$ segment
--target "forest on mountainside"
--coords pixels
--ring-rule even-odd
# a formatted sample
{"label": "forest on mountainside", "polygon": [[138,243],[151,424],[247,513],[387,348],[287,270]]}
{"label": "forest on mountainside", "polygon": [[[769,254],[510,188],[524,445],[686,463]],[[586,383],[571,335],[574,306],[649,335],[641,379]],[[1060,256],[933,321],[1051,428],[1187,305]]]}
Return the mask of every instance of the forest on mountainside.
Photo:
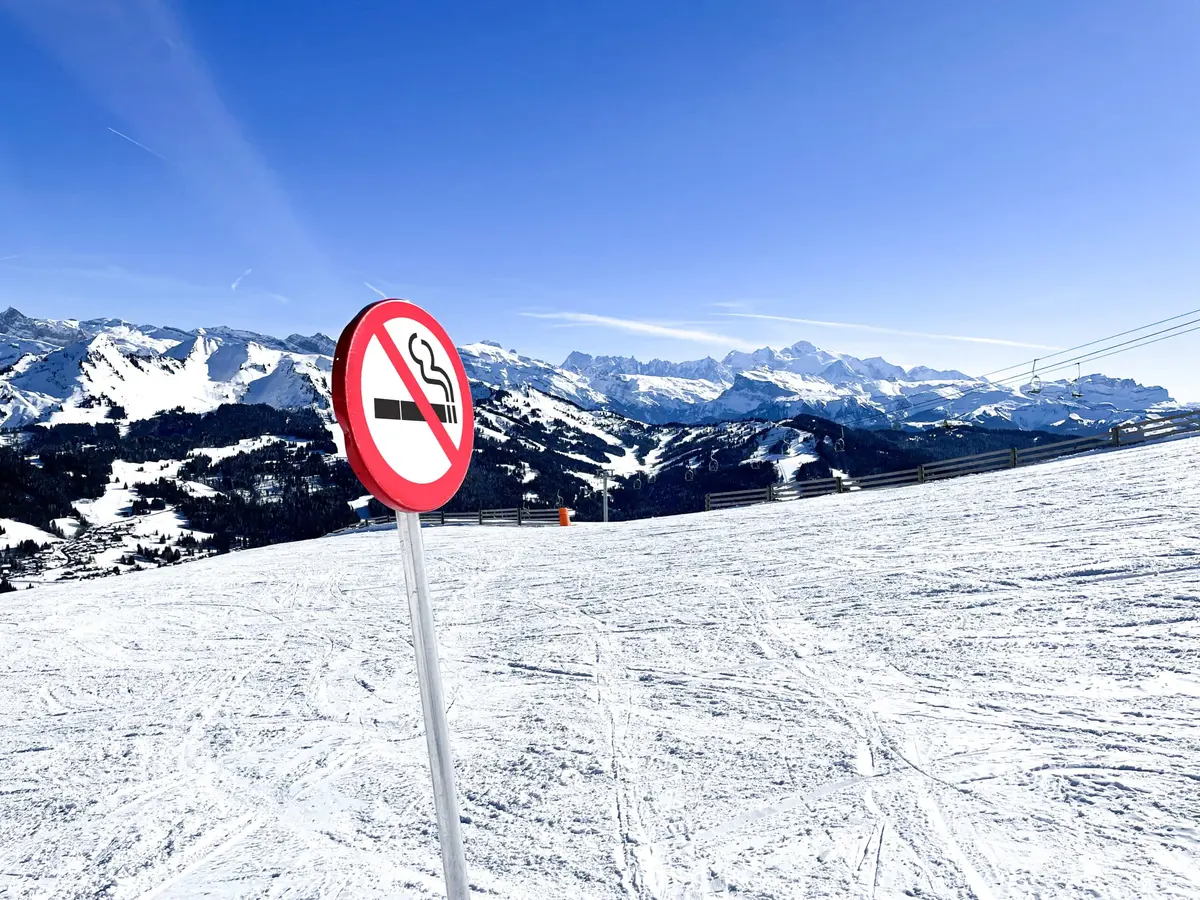
{"label": "forest on mountainside", "polygon": [[[281,410],[265,405],[229,404],[203,415],[176,410],[123,426],[110,422],[27,427],[9,446],[0,447],[0,516],[52,531],[54,518],[78,517],[75,502],[100,497],[111,482],[113,460],[139,463],[160,460],[182,460],[178,478],[135,485],[138,498],[126,512],[130,517],[173,506],[195,530],[211,534],[206,546],[219,552],[320,536],[359,520],[351,504],[366,493],[330,437],[327,424],[314,409]],[[701,511],[706,493],[766,486],[776,480],[775,466],[747,464],[756,453],[784,453],[784,446],[762,447],[759,432],[782,426],[812,435],[809,451],[817,457],[797,471],[800,478],[827,478],[834,469],[862,475],[908,468],[946,458],[1004,448],[1030,446],[1061,438],[1043,433],[963,427],[917,431],[876,431],[847,428],[814,416],[798,416],[789,420],[745,429],[743,438],[731,439],[718,429],[680,427],[677,436],[658,449],[665,464],[655,475],[637,474],[610,478],[609,515],[614,521]],[[504,406],[499,392],[479,405],[505,420],[510,431],[505,441],[477,432],[473,463],[461,487],[445,509],[459,511],[524,506],[572,508],[578,520],[600,520],[602,503],[597,476],[614,448],[602,436]],[[656,447],[652,430],[635,422],[621,437],[641,460]],[[242,452],[209,456],[200,449],[227,447],[256,438],[272,438]],[[372,499],[368,508],[374,516],[388,511]],[[202,491],[183,486],[190,481],[211,489]]]}

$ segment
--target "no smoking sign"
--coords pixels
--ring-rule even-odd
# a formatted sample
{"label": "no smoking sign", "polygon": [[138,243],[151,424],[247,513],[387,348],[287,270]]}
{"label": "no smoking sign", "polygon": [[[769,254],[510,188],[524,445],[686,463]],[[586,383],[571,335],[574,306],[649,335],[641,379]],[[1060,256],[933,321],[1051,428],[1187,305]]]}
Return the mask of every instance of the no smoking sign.
{"label": "no smoking sign", "polygon": [[419,513],[436,509],[451,499],[460,486],[471,461],[474,425],[470,390],[464,367],[447,333],[429,313],[405,300],[387,299],[364,308],[342,331],[334,357],[333,396],[336,418],[345,435],[347,458],[359,479],[375,497],[396,511],[430,765],[447,900],[470,900],[445,701],[441,679]]}
{"label": "no smoking sign", "polygon": [[406,301],[389,299],[367,306],[343,330],[336,349],[333,372],[333,397],[336,417],[345,435],[347,456],[357,476],[378,500],[397,511],[424,512],[439,508],[451,499],[461,484],[469,466],[473,447],[473,411],[467,375],[454,345],[440,324],[428,312]]}

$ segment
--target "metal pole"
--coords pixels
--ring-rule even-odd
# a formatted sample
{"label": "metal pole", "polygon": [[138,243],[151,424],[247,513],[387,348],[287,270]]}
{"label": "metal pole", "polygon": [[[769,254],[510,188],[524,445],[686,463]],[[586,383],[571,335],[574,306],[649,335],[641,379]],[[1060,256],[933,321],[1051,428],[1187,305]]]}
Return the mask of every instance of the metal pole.
{"label": "metal pole", "polygon": [[608,474],[607,470],[603,470],[603,522],[606,523],[609,521],[608,512]]}
{"label": "metal pole", "polygon": [[453,765],[429,591],[426,574],[419,514],[397,512],[396,516],[401,542],[406,588],[409,604],[418,677],[430,762],[438,831],[448,900],[469,900],[470,896],[457,797],[455,792]]}

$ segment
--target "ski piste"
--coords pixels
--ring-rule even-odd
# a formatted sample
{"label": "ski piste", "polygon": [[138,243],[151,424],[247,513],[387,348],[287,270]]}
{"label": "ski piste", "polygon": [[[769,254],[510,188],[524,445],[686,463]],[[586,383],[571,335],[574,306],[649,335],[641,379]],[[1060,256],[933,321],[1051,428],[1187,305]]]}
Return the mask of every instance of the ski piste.
{"label": "ski piste", "polygon": [[[483,895],[512,898],[875,897],[992,898],[1094,892],[1107,898],[1190,897],[1198,883],[1193,826],[1199,817],[1196,667],[1186,664],[1197,640],[1200,439],[1192,438],[900,490],[634,522],[547,529],[439,528],[425,530],[471,881]],[[441,877],[406,608],[396,595],[397,533],[389,531],[266,547],[150,572],[3,594],[0,752],[7,786],[0,798],[0,888],[15,896],[345,896],[412,900],[439,896]]]}

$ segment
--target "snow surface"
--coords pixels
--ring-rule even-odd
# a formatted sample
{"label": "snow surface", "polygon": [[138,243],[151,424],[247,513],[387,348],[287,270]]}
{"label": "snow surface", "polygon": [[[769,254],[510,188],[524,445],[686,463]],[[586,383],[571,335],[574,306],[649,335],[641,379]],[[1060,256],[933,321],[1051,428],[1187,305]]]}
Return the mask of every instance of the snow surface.
{"label": "snow surface", "polygon": [[[154,483],[161,478],[177,479],[182,462],[178,461],[153,461],[138,463],[115,460],[112,465],[110,480],[100,498],[77,501],[74,506],[91,524],[113,524],[128,518],[132,505],[139,495],[134,489],[134,485]],[[190,482],[184,482],[189,486],[199,487],[211,493],[207,487]]]}
{"label": "snow surface", "polygon": [[6,549],[27,540],[32,540],[41,545],[56,543],[61,540],[57,536],[31,525],[11,519],[0,518],[0,527],[5,531],[0,536],[0,549]]}
{"label": "snow surface", "polygon": [[[758,447],[742,465],[768,462],[774,464],[779,483],[788,483],[795,479],[796,475],[802,466],[819,461],[820,457],[813,450],[813,435],[791,427],[783,426],[775,426],[763,432],[758,438]],[[783,452],[767,452],[781,442],[783,443]]]}
{"label": "snow surface", "polygon": [[[1200,440],[1185,440],[939,483],[717,513],[564,529],[445,528],[425,531],[474,894],[502,898],[1057,898],[1191,898],[1200,894],[1200,479]],[[380,532],[267,548],[139,574],[8,594],[0,605],[1,712],[0,895],[14,897],[440,897],[442,887],[396,533]]]}
{"label": "snow surface", "polygon": [[241,454],[249,453],[279,443],[287,443],[303,445],[309,442],[273,435],[265,435],[259,437],[243,439],[232,445],[221,447],[194,448],[188,455],[193,457],[202,455],[207,457],[214,463]]}
{"label": "snow surface", "polygon": [[68,538],[76,536],[83,527],[83,523],[78,519],[74,517],[51,518],[52,525],[57,528]]}

